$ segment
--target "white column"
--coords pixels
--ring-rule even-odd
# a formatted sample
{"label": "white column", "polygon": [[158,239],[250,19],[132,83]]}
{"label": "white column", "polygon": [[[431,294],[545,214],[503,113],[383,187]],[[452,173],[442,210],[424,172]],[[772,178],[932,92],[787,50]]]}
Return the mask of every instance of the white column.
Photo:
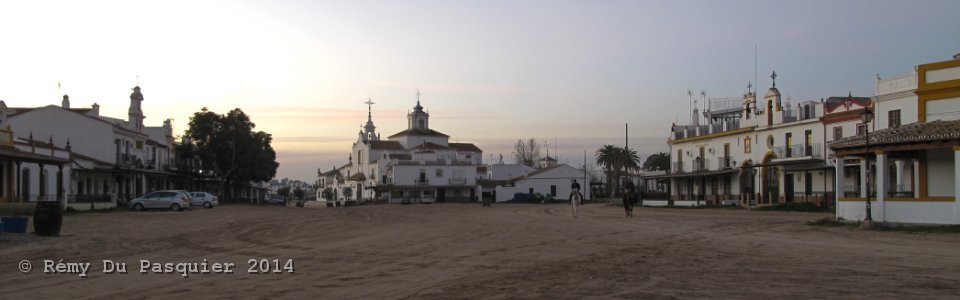
{"label": "white column", "polygon": [[865,198],[867,197],[867,178],[868,174],[869,166],[867,165],[868,161],[865,157],[860,160],[860,197]]}
{"label": "white column", "polygon": [[[960,184],[954,184],[955,192],[954,190],[955,204],[955,217],[953,221],[954,224],[960,224]],[[953,166],[955,174],[954,175],[954,181],[956,182],[960,177],[960,146],[953,147],[954,153],[954,157]]]}
{"label": "white column", "polygon": [[895,163],[896,171],[896,184],[895,191],[897,192],[901,192],[905,190],[904,181],[905,174],[904,173],[904,161],[902,160],[895,160],[894,163]]}
{"label": "white column", "polygon": [[919,174],[920,170],[920,162],[919,158],[913,159],[912,179],[911,186],[913,190],[913,198],[919,198],[920,196],[919,180],[920,176]]}
{"label": "white column", "polygon": [[885,153],[881,152],[877,152],[876,157],[876,176],[874,183],[876,194],[876,203],[873,207],[875,217],[874,219],[878,221],[884,221],[885,210],[884,207],[884,201],[886,197],[888,179],[887,178],[888,174],[886,173],[887,169],[887,161]]}
{"label": "white column", "polygon": [[844,190],[844,161],[843,157],[837,156],[835,164],[835,200],[835,215],[838,219],[840,216],[839,210],[841,206],[839,202],[840,198],[844,196],[843,192]]}

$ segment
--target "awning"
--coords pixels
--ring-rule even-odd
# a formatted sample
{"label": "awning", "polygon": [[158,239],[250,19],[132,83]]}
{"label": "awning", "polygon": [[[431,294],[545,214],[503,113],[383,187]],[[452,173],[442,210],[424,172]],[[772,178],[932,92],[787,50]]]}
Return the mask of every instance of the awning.
{"label": "awning", "polygon": [[832,169],[835,167],[827,165],[822,162],[807,162],[809,163],[798,164],[784,165],[784,171],[800,171],[819,170]]}
{"label": "awning", "polygon": [[779,166],[799,165],[812,164],[819,164],[823,165],[825,160],[819,159],[799,159],[797,160],[788,160],[772,161],[766,164],[760,165],[754,165],[754,167]]}
{"label": "awning", "polygon": [[649,176],[641,176],[640,178],[645,180],[650,179],[682,178],[704,177],[709,176],[722,175],[736,173],[741,170],[738,168],[730,168],[732,169],[718,170],[714,171],[696,172],[692,172],[678,173],[668,174]]}

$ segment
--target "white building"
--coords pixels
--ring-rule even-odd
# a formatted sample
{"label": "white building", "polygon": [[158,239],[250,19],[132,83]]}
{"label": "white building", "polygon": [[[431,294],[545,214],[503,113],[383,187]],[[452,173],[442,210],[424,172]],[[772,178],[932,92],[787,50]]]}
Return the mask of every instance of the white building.
{"label": "white building", "polygon": [[[505,180],[500,180],[495,182],[495,198],[497,202],[501,202],[513,200],[516,193],[531,195],[540,194],[545,196],[548,195],[555,199],[568,199],[572,191],[571,187],[573,180],[577,180],[581,187],[581,192],[586,200],[592,199],[590,193],[589,184],[586,184],[586,175],[583,171],[565,164],[561,164],[534,170],[528,173]],[[502,178],[502,176],[494,175],[493,178]]]}
{"label": "white building", "polygon": [[960,169],[956,168],[960,156],[960,59],[959,55],[950,60],[919,65],[915,72],[902,76],[877,81],[873,122],[868,134],[845,137],[832,142],[830,146],[836,153],[837,189],[851,185],[854,178],[859,189],[838,199],[836,217],[847,220],[863,220],[866,216],[866,205],[869,200],[872,220],[886,222],[949,224],[960,224]]}
{"label": "white building", "polygon": [[60,147],[53,144],[50,139],[46,142],[35,140],[30,136],[26,139],[18,139],[14,137],[20,133],[15,131],[9,122],[10,109],[6,105],[4,101],[0,101],[0,214],[23,213],[32,213],[36,201],[59,201],[64,204],[66,199],[66,182],[69,182],[71,171],[70,159],[71,155],[69,143]]}
{"label": "white building", "polygon": [[318,174],[321,185],[333,189],[334,197],[339,200],[381,200],[398,203],[403,198],[413,199],[432,198],[439,202],[457,202],[478,201],[480,190],[477,180],[485,175],[486,169],[482,162],[482,150],[470,143],[449,143],[449,136],[430,128],[429,115],[420,104],[419,98],[415,107],[407,116],[408,128],[382,140],[372,120],[372,102],[368,102],[368,119],[352,148],[348,163],[332,172]]}
{"label": "white building", "polygon": [[169,188],[174,185],[173,172],[178,169],[174,158],[172,125],[168,119],[160,127],[146,127],[143,122],[145,117],[141,109],[141,102],[144,98],[138,85],[133,88],[126,120],[99,115],[99,105],[95,103],[89,108],[72,108],[68,96],[64,95],[60,106],[51,105],[32,108],[10,108],[9,123],[17,130],[17,139],[21,141],[47,138],[55,145],[71,145],[71,167],[75,173],[67,183],[68,189],[65,193],[71,195],[69,201],[92,201],[112,203],[119,199],[128,200],[150,191]]}
{"label": "white building", "polygon": [[826,159],[830,154],[824,143],[824,126],[820,119],[824,116],[824,103],[820,101],[803,101],[793,104],[783,100],[780,92],[775,86],[776,73],[771,76],[773,84],[761,99],[749,87],[738,106],[729,98],[711,100],[709,108],[703,115],[704,125],[699,124],[701,117],[695,108],[692,125],[673,127],[668,143],[671,149],[671,171],[664,175],[644,176],[645,181],[670,179],[669,196],[667,203],[675,205],[720,204],[737,204],[741,206],[760,206],[794,202],[811,202],[821,206],[832,204],[834,197],[832,167]]}

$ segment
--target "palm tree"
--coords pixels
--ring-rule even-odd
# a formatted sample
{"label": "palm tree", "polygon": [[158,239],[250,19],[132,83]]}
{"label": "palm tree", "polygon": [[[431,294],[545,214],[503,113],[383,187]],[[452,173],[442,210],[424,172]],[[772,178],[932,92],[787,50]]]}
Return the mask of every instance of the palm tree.
{"label": "palm tree", "polygon": [[616,160],[617,154],[619,147],[612,145],[605,145],[596,151],[596,161],[598,165],[604,168],[604,173],[607,179],[607,194],[610,195],[612,190],[612,179],[614,175],[614,171],[616,166]]}
{"label": "palm tree", "polygon": [[[630,171],[639,169],[640,163],[640,158],[636,151],[632,149],[619,147],[612,145],[604,145],[602,148],[598,149],[596,155],[597,163],[604,168],[607,181],[607,187],[608,195],[613,195],[613,191],[619,191],[619,178],[623,176]],[[616,184],[616,189],[613,188]]]}

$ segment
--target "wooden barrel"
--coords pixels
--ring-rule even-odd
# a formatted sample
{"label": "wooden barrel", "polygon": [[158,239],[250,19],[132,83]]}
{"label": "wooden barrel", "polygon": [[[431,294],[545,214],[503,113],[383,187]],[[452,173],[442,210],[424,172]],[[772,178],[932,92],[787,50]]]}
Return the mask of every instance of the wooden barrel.
{"label": "wooden barrel", "polygon": [[44,201],[42,202],[37,202],[34,217],[34,230],[37,235],[44,236],[59,236],[62,223],[62,214],[60,201]]}

